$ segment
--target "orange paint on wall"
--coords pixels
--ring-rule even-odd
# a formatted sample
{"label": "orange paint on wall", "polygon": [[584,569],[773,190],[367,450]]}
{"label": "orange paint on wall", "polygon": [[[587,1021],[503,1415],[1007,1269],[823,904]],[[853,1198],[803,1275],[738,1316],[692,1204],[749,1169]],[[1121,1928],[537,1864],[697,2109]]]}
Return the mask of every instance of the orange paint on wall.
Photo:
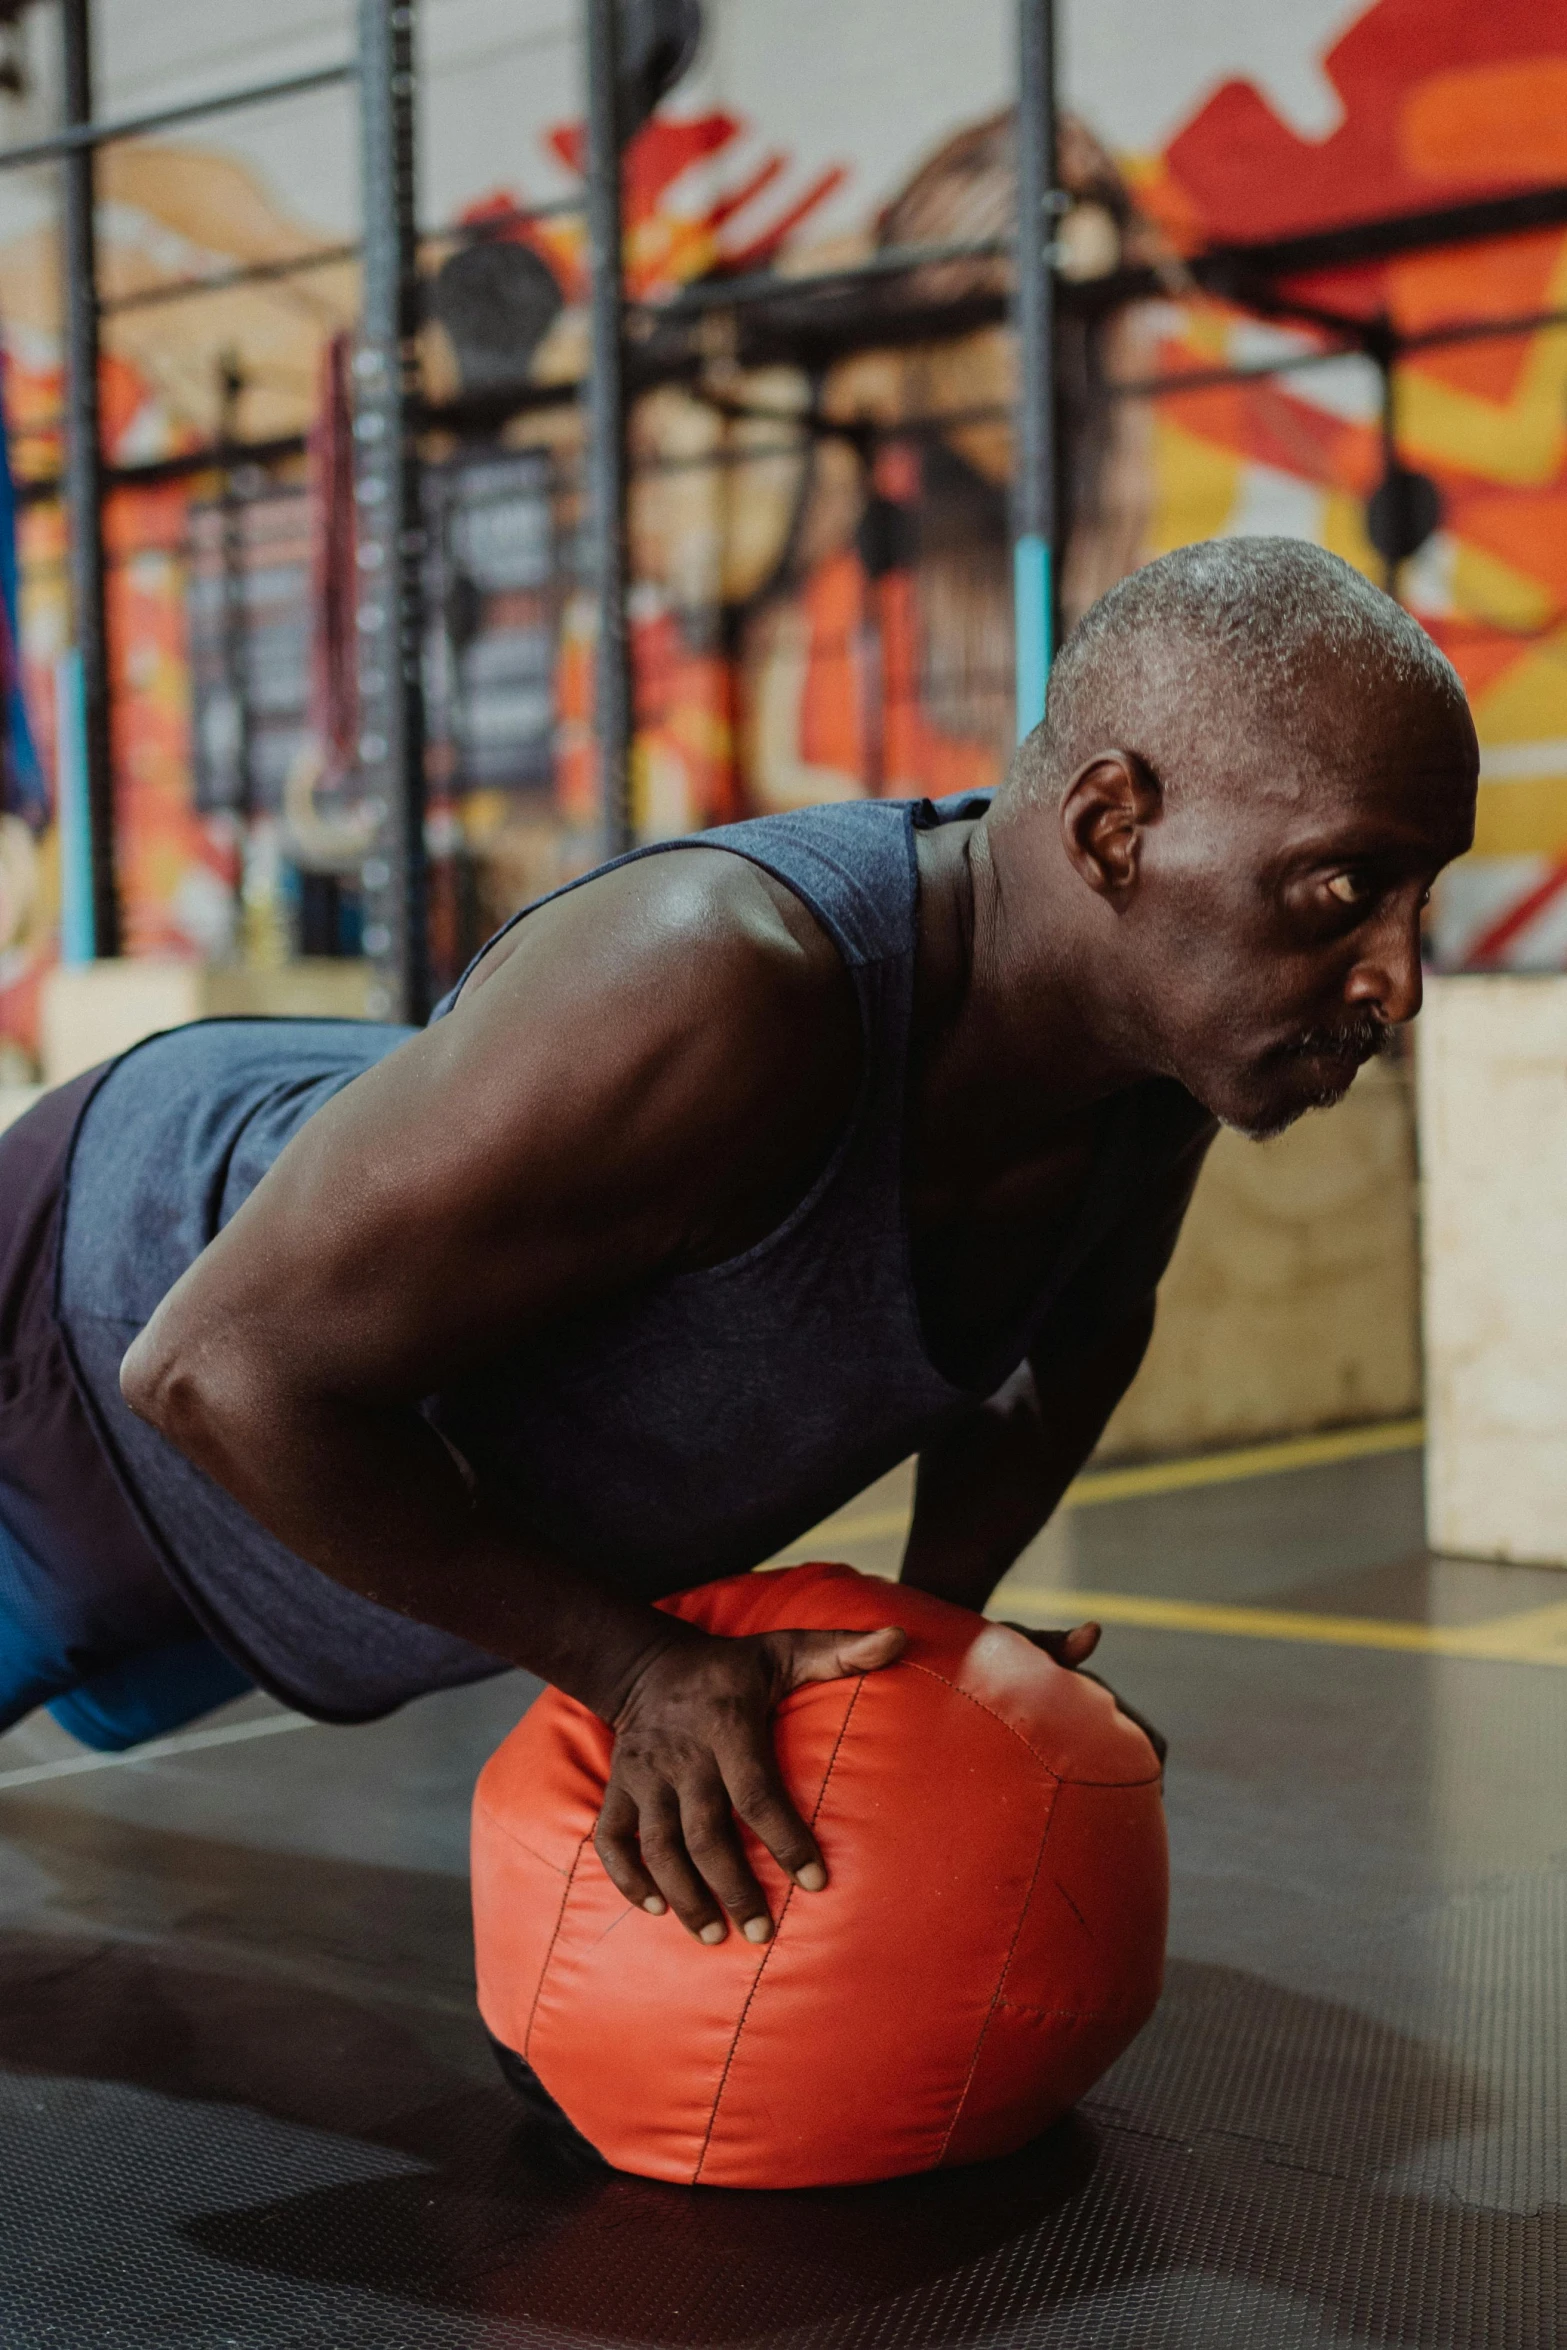
{"label": "orange paint on wall", "polygon": [[866,625],[866,576],[856,552],[846,549],[822,562],[806,581],[802,598],[809,628],[810,650],[800,718],[800,756],[807,764],[864,779],[868,772],[863,673],[859,644]]}
{"label": "orange paint on wall", "polygon": [[1454,518],[1463,539],[1502,559],[1567,598],[1567,483],[1548,490],[1523,493],[1469,491]]}
{"label": "orange paint on wall", "polygon": [[1363,492],[1377,479],[1379,456],[1375,435],[1368,429],[1342,420],[1296,397],[1278,384],[1221,385],[1208,390],[1171,395],[1160,401],[1161,414],[1190,433],[1246,455],[1252,462],[1273,467],[1330,488]]}
{"label": "orange paint on wall", "polygon": [[[1561,232],[1553,231],[1411,257],[1389,265],[1386,274],[1387,306],[1400,331],[1412,335],[1456,321],[1526,317],[1549,305],[1567,244]],[[1404,364],[1475,397],[1505,404],[1514,394],[1533,347],[1531,330],[1514,337],[1482,340],[1412,354]]]}
{"label": "orange paint on wall", "polygon": [[1492,186],[1501,170],[1519,182],[1567,179],[1567,58],[1543,50],[1540,54],[1475,64],[1429,76],[1407,95],[1397,115],[1396,142],[1400,157],[1409,172],[1446,183],[1465,180]]}

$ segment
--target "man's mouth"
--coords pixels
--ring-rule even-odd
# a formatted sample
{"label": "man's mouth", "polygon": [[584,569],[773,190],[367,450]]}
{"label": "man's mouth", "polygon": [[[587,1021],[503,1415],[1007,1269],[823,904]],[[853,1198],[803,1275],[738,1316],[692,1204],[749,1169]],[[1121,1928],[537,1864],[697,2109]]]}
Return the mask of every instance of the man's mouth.
{"label": "man's mouth", "polygon": [[1289,1059],[1332,1061],[1357,1068],[1391,1048],[1392,1031],[1384,1021],[1368,1014],[1304,1030],[1285,1050]]}

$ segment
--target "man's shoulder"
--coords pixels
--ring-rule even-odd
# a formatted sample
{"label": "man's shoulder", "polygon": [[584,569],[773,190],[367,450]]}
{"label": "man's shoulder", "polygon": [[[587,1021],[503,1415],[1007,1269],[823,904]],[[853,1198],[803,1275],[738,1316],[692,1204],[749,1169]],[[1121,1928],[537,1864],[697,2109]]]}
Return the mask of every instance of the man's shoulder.
{"label": "man's shoulder", "polygon": [[604,883],[617,882],[618,913],[634,917],[652,962],[680,964],[706,988],[720,985],[777,1011],[830,1002],[850,989],[842,956],[822,921],[795,891],[749,858],[722,845],[692,844],[604,875]]}
{"label": "man's shoulder", "polygon": [[800,898],[742,856],[686,845],[608,869],[535,910],[512,933],[489,971],[480,965],[457,1007],[468,1051],[495,1054],[501,1070],[515,1069],[517,1024],[522,1023],[535,1051],[573,1069],[573,1083],[639,1101],[678,1095],[698,1127],[723,1103],[744,1123],[769,1099],[837,1091],[839,1072],[859,1060],[861,1024],[853,979],[831,939]]}

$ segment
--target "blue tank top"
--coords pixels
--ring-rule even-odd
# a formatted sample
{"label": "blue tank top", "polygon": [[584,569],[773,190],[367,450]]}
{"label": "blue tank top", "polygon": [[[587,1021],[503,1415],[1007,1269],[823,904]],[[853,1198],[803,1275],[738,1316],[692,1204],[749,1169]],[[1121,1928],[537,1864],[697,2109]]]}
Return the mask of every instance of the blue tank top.
{"label": "blue tank top", "polygon": [[[796,893],[833,940],[853,979],[865,1043],[857,1102],[826,1167],[794,1210],[758,1244],[709,1269],[672,1273],[543,1335],[427,1402],[426,1411],[516,1527],[605,1584],[646,1599],[749,1568],[791,1542],[1001,1384],[1021,1360],[1065,1360],[1091,1347],[1153,1291],[1173,1244],[1185,1195],[1171,1201],[1170,1171],[1189,1158],[1193,1177],[1211,1121],[1177,1085],[1152,1082],[1112,1104],[1086,1204],[1040,1295],[1025,1298],[972,1362],[936,1362],[920,1320],[901,1191],[918,904],[915,829],[982,811],[977,798],[946,803],[854,802],[766,818],[635,853],[697,847],[739,852]],[[296,1557],[122,1403],[119,1360],[168,1289],[242,1203],[293,1134],[330,1097],[405,1041],[409,1031],[358,1022],[237,1020],[200,1023],[147,1041],[115,1064],[82,1116],[68,1179],[58,1294],[59,1315],[94,1424],[174,1580],[220,1643],[267,1688],[321,1719],[369,1719],[422,1692],[502,1669],[491,1656],[352,1594]]]}

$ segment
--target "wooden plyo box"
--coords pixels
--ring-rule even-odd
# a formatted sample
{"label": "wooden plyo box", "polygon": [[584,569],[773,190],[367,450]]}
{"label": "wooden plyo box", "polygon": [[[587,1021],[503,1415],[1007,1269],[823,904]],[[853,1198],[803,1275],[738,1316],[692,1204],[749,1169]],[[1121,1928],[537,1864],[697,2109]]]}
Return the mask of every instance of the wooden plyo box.
{"label": "wooden plyo box", "polygon": [[1418,1027],[1426,1380],[1428,1540],[1437,1551],[1543,1565],[1567,1566],[1567,974],[1458,976],[1432,980]]}
{"label": "wooden plyo box", "polygon": [[1214,1143],[1159,1297],[1154,1337],[1145,1364],[1110,1423],[1099,1451],[1104,1459],[1169,1456],[1355,1424],[1404,1419],[1420,1409],[1419,1293],[1412,1092],[1408,1066],[1379,1062],[1366,1068],[1338,1107],[1308,1115],[1277,1139],[1258,1144],[1226,1131]]}
{"label": "wooden plyo box", "polygon": [[40,1050],[44,1083],[57,1085],[163,1030],[210,1016],[253,1016],[367,1018],[370,966],[356,959],[306,958],[270,969],[141,958],[115,959],[56,969],[44,983],[40,1013]]}

